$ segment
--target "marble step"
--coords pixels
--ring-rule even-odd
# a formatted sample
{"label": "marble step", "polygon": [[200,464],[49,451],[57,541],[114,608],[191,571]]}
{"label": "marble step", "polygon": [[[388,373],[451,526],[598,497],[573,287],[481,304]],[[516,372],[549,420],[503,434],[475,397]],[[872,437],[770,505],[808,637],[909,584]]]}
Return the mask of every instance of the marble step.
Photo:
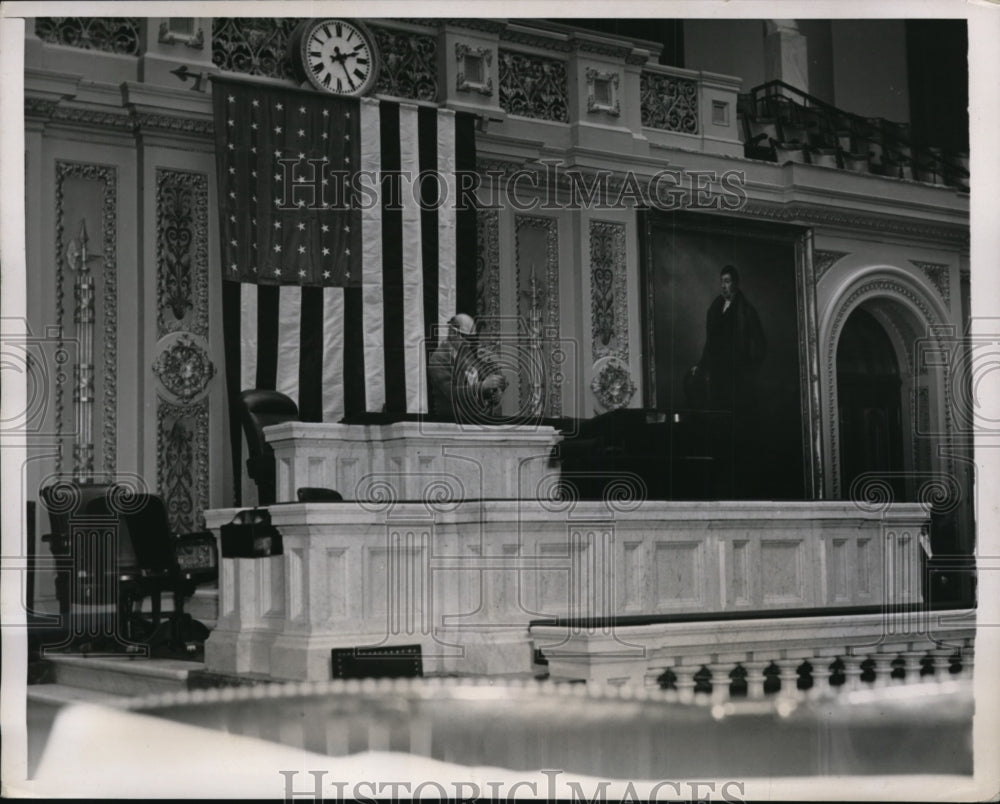
{"label": "marble step", "polygon": [[123,696],[112,693],[83,688],[69,686],[58,683],[31,684],[26,687],[26,696],[28,701],[33,704],[57,707],[74,704],[112,704],[123,699]]}
{"label": "marble step", "polygon": [[78,655],[54,655],[46,657],[52,666],[54,682],[58,685],[128,697],[187,690],[189,673],[205,668],[201,663],[171,659],[151,659],[143,657],[86,657]]}

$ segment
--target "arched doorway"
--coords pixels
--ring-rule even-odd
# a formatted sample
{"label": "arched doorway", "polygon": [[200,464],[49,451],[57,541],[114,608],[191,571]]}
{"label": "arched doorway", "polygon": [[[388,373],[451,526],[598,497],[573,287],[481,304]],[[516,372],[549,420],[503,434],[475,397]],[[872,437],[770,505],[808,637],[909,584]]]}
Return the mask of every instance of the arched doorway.
{"label": "arched doorway", "polygon": [[839,424],[841,440],[840,460],[845,496],[851,496],[852,486],[859,476],[870,473],[884,476],[896,500],[905,500],[906,490],[903,482],[905,434],[900,363],[892,340],[880,321],[862,306],[852,312],[845,323],[837,348],[836,373]]}

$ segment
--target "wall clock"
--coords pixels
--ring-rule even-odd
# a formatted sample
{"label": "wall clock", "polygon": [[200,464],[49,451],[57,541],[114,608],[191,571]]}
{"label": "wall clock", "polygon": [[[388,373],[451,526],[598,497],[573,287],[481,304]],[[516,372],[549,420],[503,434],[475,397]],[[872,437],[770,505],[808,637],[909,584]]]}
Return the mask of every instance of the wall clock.
{"label": "wall clock", "polygon": [[321,91],[347,96],[363,96],[371,90],[377,77],[379,66],[379,57],[374,38],[365,26],[358,21],[342,19],[320,19],[305,21],[296,28],[292,37],[292,56],[300,76]]}

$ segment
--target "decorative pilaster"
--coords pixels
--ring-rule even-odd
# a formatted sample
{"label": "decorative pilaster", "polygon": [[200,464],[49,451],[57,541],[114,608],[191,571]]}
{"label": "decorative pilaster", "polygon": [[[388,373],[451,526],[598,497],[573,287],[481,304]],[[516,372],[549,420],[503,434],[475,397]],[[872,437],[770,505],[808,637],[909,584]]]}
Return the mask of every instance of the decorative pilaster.
{"label": "decorative pilaster", "polygon": [[209,405],[207,397],[216,369],[209,355],[208,288],[208,216],[207,177],[204,173],[158,169],[157,174],[156,216],[157,246],[157,352],[151,367],[157,383],[157,484],[167,506],[171,527],[179,533],[201,528],[201,516],[209,502]]}

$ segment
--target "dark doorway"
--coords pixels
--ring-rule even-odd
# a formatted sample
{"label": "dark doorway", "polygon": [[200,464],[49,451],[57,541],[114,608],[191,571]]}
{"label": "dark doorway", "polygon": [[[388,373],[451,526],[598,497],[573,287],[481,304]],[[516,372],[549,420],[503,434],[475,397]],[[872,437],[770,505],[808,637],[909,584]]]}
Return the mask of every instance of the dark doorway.
{"label": "dark doorway", "polygon": [[844,497],[853,498],[852,489],[860,475],[873,473],[884,476],[897,502],[906,498],[903,480],[903,437],[900,372],[895,350],[885,330],[874,316],[862,309],[857,309],[848,317],[837,348],[837,382],[843,487]]}

